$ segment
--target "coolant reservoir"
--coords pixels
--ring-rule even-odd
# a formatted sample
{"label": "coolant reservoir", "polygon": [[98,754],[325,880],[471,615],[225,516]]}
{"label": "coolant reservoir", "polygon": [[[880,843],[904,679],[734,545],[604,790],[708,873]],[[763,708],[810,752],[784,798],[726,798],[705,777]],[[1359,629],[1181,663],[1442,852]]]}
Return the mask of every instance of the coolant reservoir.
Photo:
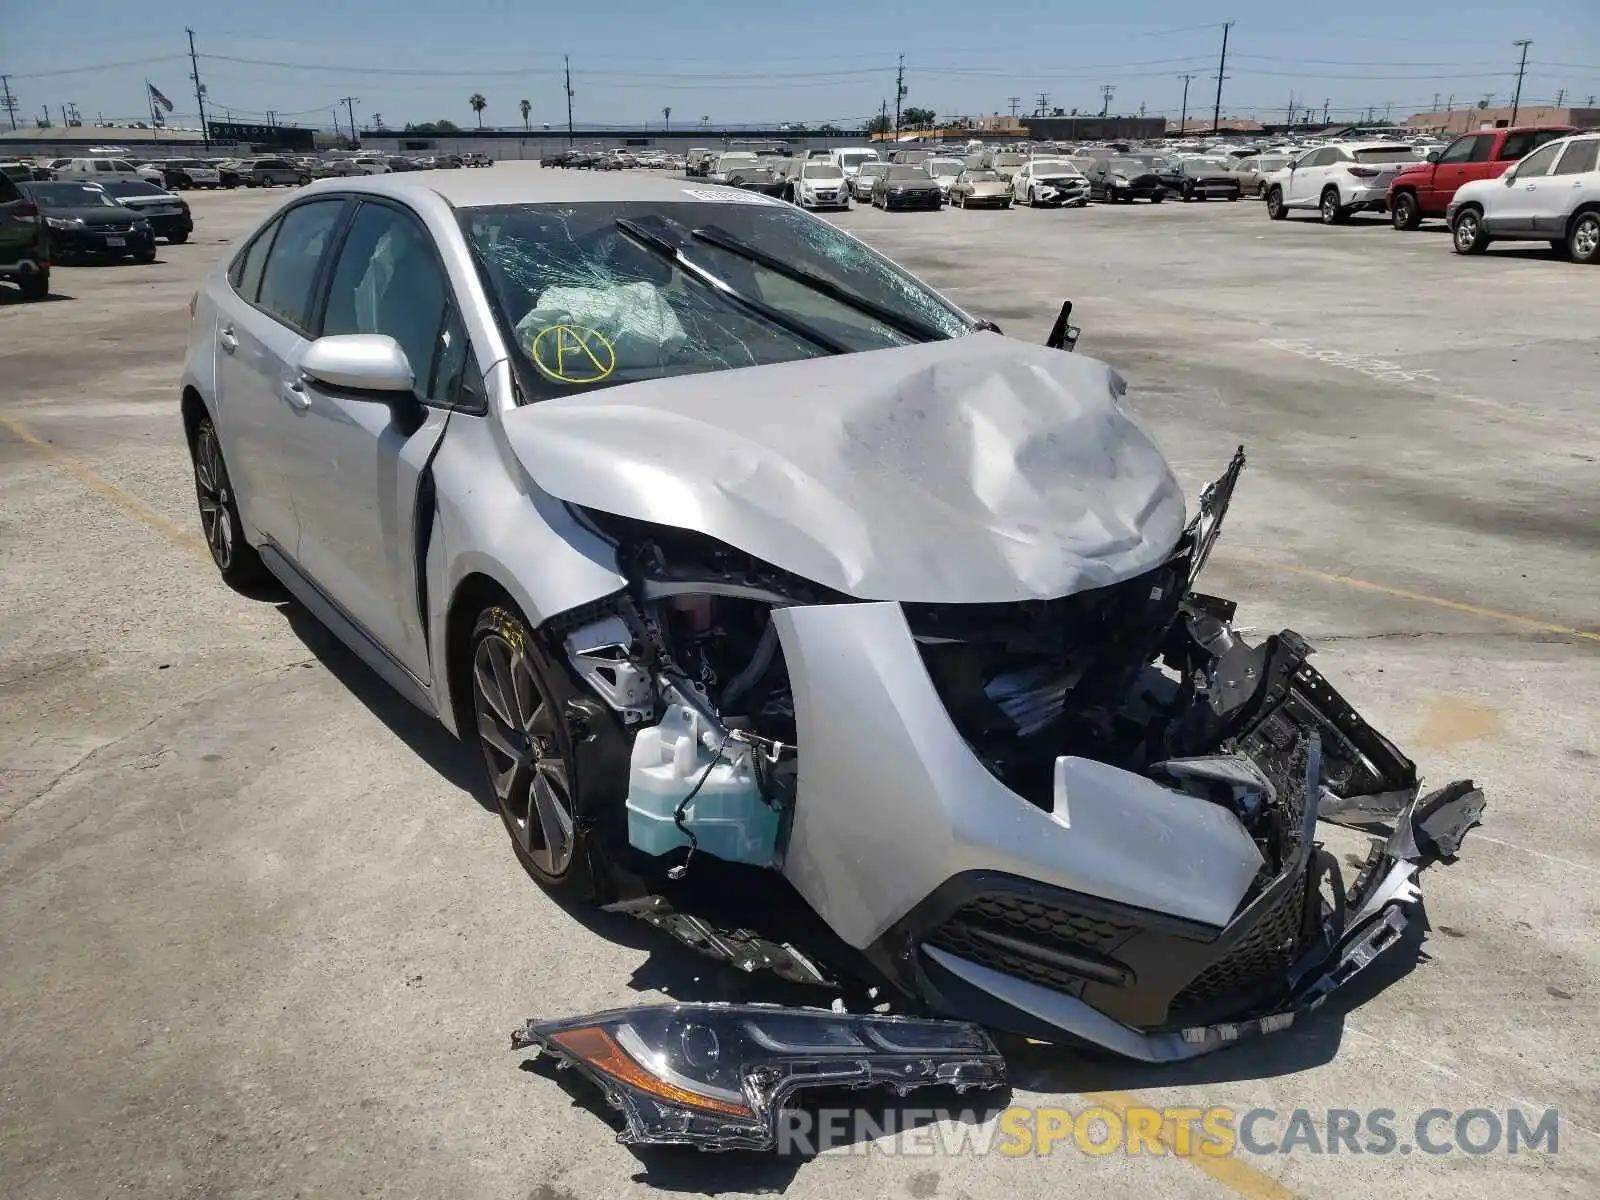
{"label": "coolant reservoir", "polygon": [[699,851],[727,860],[767,866],[775,861],[780,814],[762,798],[747,747],[731,742],[716,756],[722,737],[710,730],[696,712],[680,704],[671,704],[658,725],[640,730],[633,745],[627,803],[629,841],[635,848],[656,856],[691,843],[673,819],[678,807],[704,774],[705,780],[683,811],[683,824],[694,832]]}

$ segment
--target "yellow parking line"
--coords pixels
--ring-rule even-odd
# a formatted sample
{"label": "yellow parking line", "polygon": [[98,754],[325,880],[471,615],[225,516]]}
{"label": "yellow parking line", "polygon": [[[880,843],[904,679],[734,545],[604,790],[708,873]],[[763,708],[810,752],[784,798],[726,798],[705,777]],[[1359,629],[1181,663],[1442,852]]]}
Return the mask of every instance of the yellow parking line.
{"label": "yellow parking line", "polygon": [[1216,553],[1218,560],[1314,579],[1322,582],[1394,597],[1545,632],[1600,642],[1600,633],[1557,624],[1538,619],[1409,590],[1376,583],[1347,575],[1339,575],[1264,559],[1252,555],[1218,549]]}
{"label": "yellow parking line", "polygon": [[[1299,1200],[1298,1194],[1286,1188],[1270,1176],[1255,1169],[1234,1155],[1218,1156],[1202,1154],[1197,1148],[1199,1142],[1191,1142],[1188,1153],[1180,1153],[1176,1134],[1164,1124],[1157,1139],[1172,1153],[1245,1200]],[[1158,1107],[1133,1095],[1122,1092],[1088,1092],[1083,1095],[1092,1102],[1116,1113],[1126,1122],[1131,1111]]]}
{"label": "yellow parking line", "polygon": [[84,486],[185,549],[209,556],[209,550],[202,538],[158,513],[132,495],[110,483],[77,458],[42,439],[20,421],[10,417],[0,417],[0,422],[20,440],[78,479]]}

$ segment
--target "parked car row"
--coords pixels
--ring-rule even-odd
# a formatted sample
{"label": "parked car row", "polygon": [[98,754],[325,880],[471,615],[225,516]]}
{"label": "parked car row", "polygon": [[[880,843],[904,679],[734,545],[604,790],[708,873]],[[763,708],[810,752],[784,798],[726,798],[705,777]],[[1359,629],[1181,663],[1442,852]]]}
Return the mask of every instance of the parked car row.
{"label": "parked car row", "polygon": [[1569,127],[1488,129],[1463,135],[1442,149],[1420,156],[1414,146],[1398,143],[1343,143],[1313,148],[1263,177],[1260,186],[1270,220],[1284,220],[1297,210],[1314,211],[1325,225],[1341,224],[1360,211],[1387,213],[1396,230],[1413,231],[1429,218],[1447,221],[1457,253],[1480,254],[1495,240],[1545,241],[1580,264],[1600,262],[1600,132],[1581,133]]}
{"label": "parked car row", "polygon": [[0,280],[17,284],[25,299],[41,299],[49,295],[52,265],[60,263],[132,260],[141,264],[155,261],[157,238],[174,245],[187,242],[195,226],[189,206],[181,196],[142,179],[87,180],[83,179],[21,180],[0,174]]}

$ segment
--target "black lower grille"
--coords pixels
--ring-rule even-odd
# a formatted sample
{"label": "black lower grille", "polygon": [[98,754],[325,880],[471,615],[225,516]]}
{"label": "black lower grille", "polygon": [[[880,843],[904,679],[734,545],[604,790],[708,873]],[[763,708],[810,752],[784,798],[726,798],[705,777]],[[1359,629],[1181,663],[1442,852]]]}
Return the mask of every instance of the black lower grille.
{"label": "black lower grille", "polygon": [[1276,904],[1261,915],[1257,923],[1222,957],[1200,972],[1174,999],[1172,1009],[1176,1013],[1206,1005],[1225,996],[1244,996],[1280,979],[1298,952],[1306,899],[1305,889],[1297,885],[1286,888]]}
{"label": "black lower grille", "polygon": [[925,943],[991,968],[1072,995],[1078,995],[1087,982],[1122,983],[1128,979],[1127,969],[1110,958],[1113,952],[1138,932],[1138,926],[1098,914],[1018,895],[999,893],[979,897],[967,903],[934,930]]}

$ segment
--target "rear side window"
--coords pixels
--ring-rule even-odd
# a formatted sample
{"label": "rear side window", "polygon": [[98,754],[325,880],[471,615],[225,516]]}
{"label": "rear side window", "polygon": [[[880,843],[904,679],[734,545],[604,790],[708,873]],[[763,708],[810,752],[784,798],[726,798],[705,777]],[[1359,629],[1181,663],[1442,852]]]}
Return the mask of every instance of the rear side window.
{"label": "rear side window", "polygon": [[280,222],[275,220],[256,235],[233,263],[228,274],[229,282],[240,295],[252,303],[256,301],[266,257]]}
{"label": "rear side window", "polygon": [[0,172],[0,203],[11,203],[23,199],[21,192],[10,178]]}
{"label": "rear side window", "polygon": [[97,172],[104,172],[108,173],[114,171],[114,164],[108,161],[102,160],[98,160],[94,162],[94,170]]}
{"label": "rear side window", "polygon": [[1596,171],[1600,158],[1600,139],[1588,139],[1569,144],[1552,174],[1557,175],[1572,175]]}
{"label": "rear side window", "polygon": [[308,328],[312,299],[312,287],[321,260],[344,209],[342,198],[298,205],[283,216],[278,233],[269,250],[261,279],[257,302],[261,308],[302,333]]}

